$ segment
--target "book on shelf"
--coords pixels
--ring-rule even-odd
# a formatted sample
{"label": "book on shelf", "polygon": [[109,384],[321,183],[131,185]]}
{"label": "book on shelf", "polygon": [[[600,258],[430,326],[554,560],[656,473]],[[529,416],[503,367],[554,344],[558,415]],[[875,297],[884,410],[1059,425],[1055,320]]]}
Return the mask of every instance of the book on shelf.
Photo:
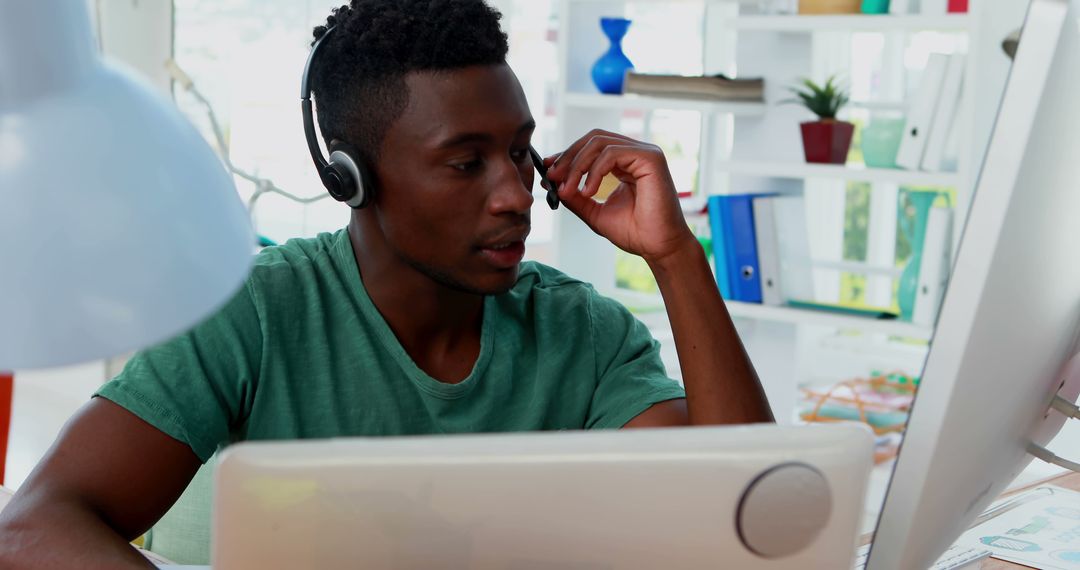
{"label": "book on shelf", "polygon": [[711,196],[708,205],[712,232],[718,284],[723,297],[730,300],[752,303],[762,303],[762,293],[752,205],[754,195],[733,195]]}
{"label": "book on shelf", "polygon": [[964,87],[963,82],[967,58],[963,53],[945,54],[935,53],[930,56],[918,89],[908,110],[902,140],[896,158],[896,164],[901,168],[914,171],[943,172],[955,167],[956,151],[955,145],[960,103]]}
{"label": "book on shelf", "polygon": [[908,170],[917,170],[921,168],[930,132],[933,126],[942,88],[947,70],[949,56],[935,53],[931,54],[926,67],[917,93],[908,111],[903,137],[897,154],[896,165]]}
{"label": "book on shelf", "polygon": [[947,143],[950,135],[954,133],[957,127],[958,109],[962,94],[966,57],[962,54],[956,53],[949,56],[933,121],[932,121],[926,147],[921,166],[923,171],[940,172],[946,170],[947,164]]}
{"label": "book on shelf", "polygon": [[782,282],[774,206],[774,196],[764,195],[753,199],[753,212],[763,304],[778,306],[784,303],[782,292]]}
{"label": "book on shelf", "polygon": [[951,262],[953,223],[953,210],[946,208],[932,208],[928,216],[912,319],[913,323],[930,327],[935,324],[942,299],[948,282]]}
{"label": "book on shelf", "polygon": [[764,102],[764,79],[759,78],[747,79],[733,79],[722,74],[697,76],[689,76],[639,73],[628,70],[625,78],[623,92],[644,95],[718,101],[743,102]]}

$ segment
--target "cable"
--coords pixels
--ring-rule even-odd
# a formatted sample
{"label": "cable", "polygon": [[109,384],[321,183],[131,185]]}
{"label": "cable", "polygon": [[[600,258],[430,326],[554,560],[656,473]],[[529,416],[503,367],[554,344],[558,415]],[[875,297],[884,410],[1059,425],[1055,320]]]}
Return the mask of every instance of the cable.
{"label": "cable", "polygon": [[252,213],[256,202],[263,194],[270,193],[279,195],[294,202],[305,205],[322,200],[330,196],[325,192],[306,198],[298,196],[279,187],[271,180],[250,173],[234,165],[230,159],[229,147],[212,105],[197,88],[192,80],[172,58],[165,62],[166,69],[170,75],[183,89],[191,94],[204,108],[213,134],[216,140],[220,158],[231,172],[255,185],[255,190],[248,202],[248,208]]}
{"label": "cable", "polygon": [[1080,418],[1080,407],[1056,394],[1051,404],[1051,407],[1069,418]]}
{"label": "cable", "polygon": [[1075,462],[1067,459],[1062,458],[1051,452],[1047,449],[1031,442],[1027,447],[1027,451],[1034,456],[1048,463],[1071,470],[1075,472],[1080,472],[1080,463]]}

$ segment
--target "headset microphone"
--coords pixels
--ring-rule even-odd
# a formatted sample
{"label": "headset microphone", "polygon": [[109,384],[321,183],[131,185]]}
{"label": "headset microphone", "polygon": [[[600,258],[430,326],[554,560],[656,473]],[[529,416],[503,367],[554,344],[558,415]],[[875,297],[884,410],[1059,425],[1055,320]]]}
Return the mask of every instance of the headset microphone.
{"label": "headset microphone", "polygon": [[312,64],[320,46],[330,35],[335,27],[330,27],[313,45],[304,69],[301,88],[301,100],[304,130],[309,150],[322,182],[332,197],[354,208],[362,208],[371,203],[374,193],[373,179],[368,168],[359,158],[359,154],[356,149],[345,143],[338,141],[328,142],[329,160],[324,158],[318,143],[311,99],[311,85]]}

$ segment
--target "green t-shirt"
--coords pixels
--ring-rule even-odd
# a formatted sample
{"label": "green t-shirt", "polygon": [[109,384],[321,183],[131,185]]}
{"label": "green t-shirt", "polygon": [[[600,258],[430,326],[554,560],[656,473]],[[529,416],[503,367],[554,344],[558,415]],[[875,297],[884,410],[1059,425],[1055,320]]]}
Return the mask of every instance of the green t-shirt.
{"label": "green t-shirt", "polygon": [[681,387],[667,376],[659,356],[659,346],[645,327],[618,303],[596,293],[592,287],[538,263],[522,263],[519,280],[509,292],[485,298],[479,356],[468,378],[457,384],[440,383],[422,371],[407,354],[366,293],[346,230],[309,239],[296,239],[260,252],[246,284],[217,314],[186,333],[134,356],[121,373],[96,393],[115,402],[171,436],[189,445],[203,462],[230,441],[476,432],[618,428],[655,403],[686,396]]}

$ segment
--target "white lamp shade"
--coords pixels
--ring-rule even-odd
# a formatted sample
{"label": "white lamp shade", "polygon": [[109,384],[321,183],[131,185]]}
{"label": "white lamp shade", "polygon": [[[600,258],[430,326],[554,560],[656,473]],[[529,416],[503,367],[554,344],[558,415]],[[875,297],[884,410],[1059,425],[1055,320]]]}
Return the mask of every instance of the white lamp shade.
{"label": "white lamp shade", "polygon": [[[250,268],[254,239],[246,210],[237,195],[229,174],[201,136],[166,99],[132,76],[74,48],[77,55],[42,71],[39,60],[20,68],[22,60],[0,55],[0,83],[16,87],[0,90],[0,371],[70,364],[119,354],[163,340],[192,326],[225,303],[240,287]],[[81,35],[80,21],[88,22],[83,1],[8,2],[0,0],[0,21],[21,11],[23,25],[32,25],[38,8],[50,12],[49,23]],[[18,31],[0,24],[0,36]],[[90,33],[70,40],[78,47]],[[0,39],[0,52],[13,45]]]}

